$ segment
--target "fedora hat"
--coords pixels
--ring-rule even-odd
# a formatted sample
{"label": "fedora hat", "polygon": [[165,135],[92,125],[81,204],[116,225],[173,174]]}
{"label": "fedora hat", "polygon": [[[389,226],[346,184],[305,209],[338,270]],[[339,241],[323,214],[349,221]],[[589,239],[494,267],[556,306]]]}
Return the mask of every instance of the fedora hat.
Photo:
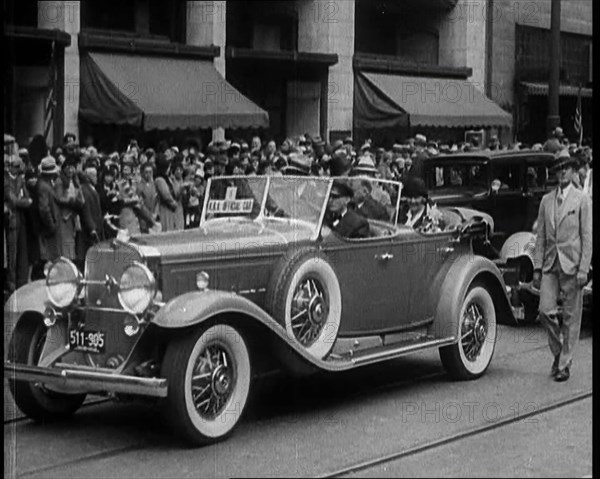
{"label": "fedora hat", "polygon": [[310,170],[312,161],[309,157],[300,153],[291,153],[288,158],[288,166],[282,169],[283,174],[288,175],[299,175],[306,176],[310,175]]}
{"label": "fedora hat", "polygon": [[567,149],[563,149],[555,155],[555,157],[551,167],[552,171],[556,171],[564,167],[570,166],[577,169],[578,164],[578,160],[575,158],[570,156]]}
{"label": "fedora hat", "polygon": [[356,166],[353,168],[352,173],[353,176],[360,175],[374,176],[378,173],[377,169],[372,158],[368,155],[364,155],[360,157],[360,158]]}
{"label": "fedora hat", "polygon": [[54,157],[48,156],[41,160],[39,167],[40,174],[47,175],[51,175],[59,173],[59,168]]}

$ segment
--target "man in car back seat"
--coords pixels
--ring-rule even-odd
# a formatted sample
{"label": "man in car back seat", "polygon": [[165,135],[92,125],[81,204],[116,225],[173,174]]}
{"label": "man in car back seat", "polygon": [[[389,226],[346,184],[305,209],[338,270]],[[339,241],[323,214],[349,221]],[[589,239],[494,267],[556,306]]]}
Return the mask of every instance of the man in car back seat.
{"label": "man in car back seat", "polygon": [[352,181],[352,187],[354,194],[353,201],[351,202],[351,206],[354,210],[356,212],[368,219],[373,219],[385,221],[389,221],[389,214],[383,205],[371,197],[372,185],[370,181],[366,179],[356,179]]}
{"label": "man in car back seat", "polygon": [[336,233],[341,236],[348,238],[365,238],[370,236],[369,225],[367,219],[354,211],[348,208],[348,204],[354,195],[352,188],[347,183],[340,181],[335,181],[332,186],[331,193],[328,202],[326,220],[327,225]]}

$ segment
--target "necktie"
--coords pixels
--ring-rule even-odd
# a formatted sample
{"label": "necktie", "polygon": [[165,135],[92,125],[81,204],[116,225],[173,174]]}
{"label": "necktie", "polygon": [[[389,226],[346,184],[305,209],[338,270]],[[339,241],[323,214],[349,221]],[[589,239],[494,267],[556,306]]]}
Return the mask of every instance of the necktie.
{"label": "necktie", "polygon": [[562,206],[563,200],[562,194],[559,194],[557,198],[557,202],[559,209]]}

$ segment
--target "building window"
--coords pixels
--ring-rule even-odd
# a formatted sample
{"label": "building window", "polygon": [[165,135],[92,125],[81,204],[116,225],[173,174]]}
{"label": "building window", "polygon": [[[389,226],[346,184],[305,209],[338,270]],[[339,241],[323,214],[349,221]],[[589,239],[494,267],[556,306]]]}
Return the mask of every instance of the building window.
{"label": "building window", "polygon": [[[533,81],[546,82],[549,74],[550,50],[550,30],[529,26],[517,25],[516,32],[516,69],[520,81]],[[561,83],[575,85],[581,84],[585,85],[589,82],[590,62],[589,48],[592,43],[591,36],[582,35],[565,32],[561,32],[561,54],[560,75]]]}
{"label": "building window", "polygon": [[424,8],[417,2],[411,2],[404,4],[397,4],[380,0],[375,1],[357,0],[355,15],[355,50],[359,53],[386,55],[395,56],[407,62],[434,65],[438,65],[439,43],[439,23],[442,13]]}
{"label": "building window", "polygon": [[120,0],[117,12],[110,5],[104,2],[81,2],[81,27],[83,31],[91,30],[117,32],[124,34],[162,39],[173,42],[185,42],[185,2],[180,1],[170,2],[163,2],[156,0]]}

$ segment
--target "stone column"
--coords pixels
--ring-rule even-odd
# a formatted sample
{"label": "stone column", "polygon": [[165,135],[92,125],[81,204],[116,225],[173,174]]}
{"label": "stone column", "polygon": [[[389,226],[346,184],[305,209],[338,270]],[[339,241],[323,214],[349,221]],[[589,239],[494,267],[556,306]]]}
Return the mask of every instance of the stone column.
{"label": "stone column", "polygon": [[78,35],[80,31],[80,1],[38,1],[38,27],[46,29],[59,29],[71,35],[71,45],[65,49],[64,56],[64,105],[57,106],[64,108],[64,132],[74,133],[79,140],[78,116],[80,85],[80,65],[78,43]]}
{"label": "stone column", "polygon": [[[226,16],[226,1],[222,0],[216,1],[193,1],[187,2],[186,27],[186,43],[190,45],[201,46],[210,46],[212,45],[220,47],[220,55],[214,59],[214,66],[225,79]],[[213,141],[223,140],[225,136],[224,129],[220,127],[213,129]]]}
{"label": "stone column", "polygon": [[352,62],[354,51],[354,25],[355,5],[354,1],[340,0],[298,0],[299,27],[298,40],[299,51],[322,53],[334,53],[338,55],[338,63],[329,69],[329,77],[326,98],[323,100],[328,102],[327,113],[327,124],[328,136],[333,132],[352,132],[354,82]]}

